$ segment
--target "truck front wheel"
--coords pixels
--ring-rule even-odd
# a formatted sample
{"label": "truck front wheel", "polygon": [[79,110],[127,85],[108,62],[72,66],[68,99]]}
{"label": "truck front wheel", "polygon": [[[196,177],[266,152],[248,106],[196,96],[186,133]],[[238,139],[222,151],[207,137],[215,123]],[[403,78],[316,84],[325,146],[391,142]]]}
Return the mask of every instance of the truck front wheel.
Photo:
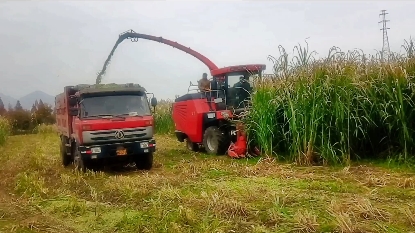
{"label": "truck front wheel", "polygon": [[153,164],[153,152],[151,152],[142,154],[136,156],[135,159],[136,168],[140,170],[149,170],[152,168]]}
{"label": "truck front wheel", "polygon": [[87,168],[87,164],[85,160],[83,159],[79,150],[77,148],[75,153],[74,160],[74,164],[76,169],[82,172],[86,172]]}

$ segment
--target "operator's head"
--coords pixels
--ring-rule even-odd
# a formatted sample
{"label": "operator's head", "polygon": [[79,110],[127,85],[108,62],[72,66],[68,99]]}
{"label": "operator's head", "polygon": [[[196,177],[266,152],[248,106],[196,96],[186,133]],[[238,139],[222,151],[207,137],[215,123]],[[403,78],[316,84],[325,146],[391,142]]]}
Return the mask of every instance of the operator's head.
{"label": "operator's head", "polygon": [[202,79],[207,80],[207,73],[203,73],[202,78]]}
{"label": "operator's head", "polygon": [[239,76],[240,82],[245,82],[246,80],[244,76],[240,76],[240,78]]}

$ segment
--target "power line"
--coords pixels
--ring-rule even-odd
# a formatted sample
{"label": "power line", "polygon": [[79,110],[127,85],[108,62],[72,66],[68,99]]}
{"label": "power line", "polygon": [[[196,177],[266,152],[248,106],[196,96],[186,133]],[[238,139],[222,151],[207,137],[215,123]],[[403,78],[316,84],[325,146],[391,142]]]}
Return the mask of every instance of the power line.
{"label": "power line", "polygon": [[389,41],[388,38],[387,29],[391,29],[387,27],[387,22],[391,21],[390,20],[386,20],[386,15],[389,13],[386,13],[386,10],[381,10],[381,12],[378,16],[382,16],[382,20],[378,22],[381,23],[382,23],[382,28],[379,30],[383,31],[383,44],[382,49],[381,56],[382,62],[386,56],[387,59],[388,58],[390,53]]}

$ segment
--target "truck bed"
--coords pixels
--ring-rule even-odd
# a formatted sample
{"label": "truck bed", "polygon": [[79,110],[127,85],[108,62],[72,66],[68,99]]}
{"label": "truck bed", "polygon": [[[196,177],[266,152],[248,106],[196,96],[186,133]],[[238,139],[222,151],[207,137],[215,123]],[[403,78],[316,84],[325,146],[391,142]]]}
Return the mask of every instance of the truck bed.
{"label": "truck bed", "polygon": [[63,93],[59,94],[55,97],[56,120],[57,127],[60,134],[69,137],[72,133],[72,116],[69,115],[69,111],[68,96],[66,88],[65,87],[65,91]]}

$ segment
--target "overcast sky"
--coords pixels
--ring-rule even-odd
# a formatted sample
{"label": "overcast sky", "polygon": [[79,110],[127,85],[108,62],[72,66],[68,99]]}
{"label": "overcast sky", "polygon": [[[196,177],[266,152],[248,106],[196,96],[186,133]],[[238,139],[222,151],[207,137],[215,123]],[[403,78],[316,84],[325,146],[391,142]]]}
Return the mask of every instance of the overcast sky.
{"label": "overcast sky", "polygon": [[[137,32],[167,38],[192,48],[209,58],[220,67],[245,63],[266,63],[269,73],[272,64],[267,59],[268,54],[278,56],[278,45],[283,45],[289,52],[298,42],[303,44],[307,36],[310,48],[323,55],[327,54],[329,48],[334,45],[338,46],[343,50],[359,48],[371,54],[382,48],[382,34],[378,23],[380,10],[385,9],[389,12],[389,38],[391,50],[400,51],[403,40],[415,35],[415,1],[345,1],[308,2],[258,1],[166,1],[72,1],[30,1],[0,2],[0,93],[19,98],[35,90],[40,90],[52,95],[60,93],[65,85],[75,85],[81,83],[95,83],[96,76],[121,32],[131,29]],[[158,98],[173,98],[177,94],[186,94],[190,81],[196,82],[204,71],[208,73],[207,67],[192,56],[171,47],[156,42],[140,40],[137,44],[126,40],[118,47],[106,74],[103,78],[103,83],[122,83],[133,82],[141,84],[149,91],[155,93]]]}

